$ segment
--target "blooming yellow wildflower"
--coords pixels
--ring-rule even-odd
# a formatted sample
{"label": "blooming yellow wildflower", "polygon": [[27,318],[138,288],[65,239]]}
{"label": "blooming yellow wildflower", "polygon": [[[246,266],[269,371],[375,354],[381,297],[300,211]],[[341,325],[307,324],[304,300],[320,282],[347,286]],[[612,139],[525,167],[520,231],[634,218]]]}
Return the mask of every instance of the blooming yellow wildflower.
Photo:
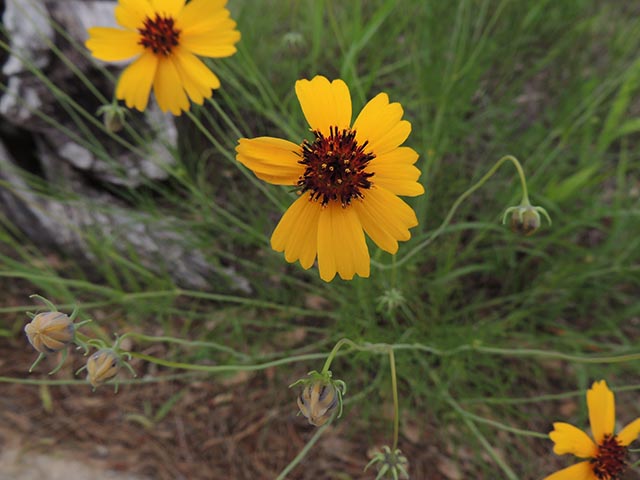
{"label": "blooming yellow wildflower", "polygon": [[364,232],[383,250],[396,254],[399,240],[405,241],[410,238],[409,228],[419,224],[414,211],[398,195],[416,196],[424,193],[424,188],[417,180],[421,173],[414,165],[419,155],[412,149],[401,145],[411,132],[411,123],[402,119],[403,109],[399,103],[390,103],[387,94],[381,93],[368,102],[352,125],[352,107],[349,89],[342,80],[330,81],[321,75],[309,80],[296,81],[295,90],[303,112],[315,138],[298,144],[272,137],[240,139],[237,148],[237,160],[252,170],[261,179],[274,184],[295,186],[300,196],[284,214],[272,235],[271,244],[275,251],[283,251],[288,262],[300,261],[302,268],[309,269],[317,257],[321,279],[331,281],[337,273],[344,279],[352,279],[355,274],[368,278],[370,271],[370,260]]}
{"label": "blooming yellow wildflower", "polygon": [[228,57],[236,52],[235,44],[240,40],[240,34],[235,28],[236,24],[225,7],[226,0],[193,0],[185,5],[185,0],[119,0],[115,12],[116,22],[124,28],[96,27],[88,29],[89,37],[85,44],[95,58],[105,61],[120,61],[136,57],[132,64],[123,71],[116,88],[116,98],[125,100],[127,107],[143,111],[146,107],[152,86],[161,110],[178,115],[189,109],[189,98],[199,105],[212,94],[212,90],[220,87],[220,80],[196,55],[208,57]]}
{"label": "blooming yellow wildflower", "polygon": [[587,401],[589,417],[593,440],[585,432],[570,424],[559,422],[553,424],[554,430],[548,434],[554,445],[554,453],[559,455],[569,453],[588,460],[576,464],[547,476],[544,480],[620,480],[627,467],[628,445],[634,441],[640,433],[640,418],[636,419],[621,430],[618,434],[614,434],[615,418],[615,407],[614,394],[607,386],[605,380],[593,383],[592,388],[587,391]]}

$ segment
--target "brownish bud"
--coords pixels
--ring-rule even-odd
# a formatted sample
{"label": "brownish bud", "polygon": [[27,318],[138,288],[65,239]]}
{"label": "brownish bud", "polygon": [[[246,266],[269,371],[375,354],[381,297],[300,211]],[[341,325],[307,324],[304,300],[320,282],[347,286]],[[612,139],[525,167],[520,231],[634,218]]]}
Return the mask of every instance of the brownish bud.
{"label": "brownish bud", "polygon": [[57,352],[63,349],[74,341],[75,327],[72,321],[66,314],[55,311],[41,313],[35,316],[32,321],[25,326],[24,330],[31,345],[39,352],[45,354]]}
{"label": "brownish bud", "polygon": [[521,208],[513,211],[511,218],[511,223],[510,223],[512,231],[527,236],[534,234],[540,227],[541,223],[540,215],[536,209],[531,207],[526,208]]}
{"label": "brownish bud", "polygon": [[119,370],[121,365],[120,357],[111,349],[100,349],[91,355],[87,361],[86,367],[87,371],[87,379],[91,385],[95,388],[103,384],[112,378],[115,377]]}
{"label": "brownish bud", "polygon": [[307,385],[296,400],[301,413],[308,419],[309,423],[315,426],[321,426],[327,422],[331,417],[339,401],[338,393],[335,386],[331,383],[325,383],[321,381],[317,381]]}

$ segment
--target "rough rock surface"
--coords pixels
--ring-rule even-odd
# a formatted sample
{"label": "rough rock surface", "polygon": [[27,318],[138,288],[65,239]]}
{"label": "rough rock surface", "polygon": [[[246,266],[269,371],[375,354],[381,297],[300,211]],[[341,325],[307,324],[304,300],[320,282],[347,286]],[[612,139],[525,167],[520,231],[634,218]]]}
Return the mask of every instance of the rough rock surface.
{"label": "rough rock surface", "polygon": [[[233,269],[210,266],[202,253],[190,246],[184,232],[189,231],[179,219],[166,216],[160,219],[134,211],[114,193],[120,188],[135,189],[168,179],[167,168],[176,163],[171,153],[177,143],[177,131],[172,117],[161,113],[153,100],[145,113],[131,112],[128,122],[136,128],[114,134],[108,132],[94,114],[100,105],[111,100],[114,86],[108,75],[117,76],[119,69],[93,60],[83,46],[89,26],[113,24],[113,2],[85,0],[5,0],[2,19],[11,53],[5,60],[0,78],[0,215],[4,215],[39,246],[53,248],[88,264],[96,261],[86,237],[112,243],[123,256],[134,252],[139,262],[152,271],[167,271],[178,285],[186,288],[205,289],[222,278],[229,280],[232,288],[248,291],[248,282],[234,274]],[[57,191],[72,192],[75,200],[43,195],[25,177],[26,172],[42,178]],[[135,137],[140,132],[144,132],[144,140]]]}

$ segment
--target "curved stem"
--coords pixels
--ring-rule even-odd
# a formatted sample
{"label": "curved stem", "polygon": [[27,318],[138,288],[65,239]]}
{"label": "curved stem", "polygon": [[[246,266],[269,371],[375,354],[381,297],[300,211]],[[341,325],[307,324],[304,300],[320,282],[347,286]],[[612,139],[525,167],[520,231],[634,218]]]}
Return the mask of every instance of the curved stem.
{"label": "curved stem", "polygon": [[451,221],[459,206],[473,193],[485,184],[505,162],[511,162],[515,167],[518,173],[523,191],[521,205],[529,205],[529,200],[525,174],[518,160],[513,155],[506,155],[497,161],[491,169],[477,182],[459,196],[450,209],[447,215],[439,227],[428,237],[412,249],[401,259],[391,265],[376,264],[377,268],[384,269],[395,268],[405,263],[441,235]]}
{"label": "curved stem", "polygon": [[340,349],[343,345],[348,344],[356,349],[359,346],[352,341],[346,338],[342,338],[344,339],[339,340],[333,348],[326,360],[320,373],[323,375],[327,374],[327,373],[334,358],[337,354]]}

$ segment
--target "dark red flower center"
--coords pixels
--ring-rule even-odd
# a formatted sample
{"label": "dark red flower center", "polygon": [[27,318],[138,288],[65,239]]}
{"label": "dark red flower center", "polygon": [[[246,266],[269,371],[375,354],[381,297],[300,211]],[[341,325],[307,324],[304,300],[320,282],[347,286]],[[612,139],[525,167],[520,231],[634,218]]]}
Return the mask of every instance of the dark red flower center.
{"label": "dark red flower center", "polygon": [[180,30],[176,29],[174,19],[170,17],[164,17],[157,13],[154,20],[148,17],[143,21],[144,27],[138,29],[141,37],[138,43],[147,48],[152,50],[154,54],[162,54],[167,56],[171,53],[172,49],[178,45]]}
{"label": "dark red flower center", "polygon": [[627,447],[620,445],[615,435],[606,435],[603,441],[598,448],[598,453],[596,457],[590,460],[594,474],[600,480],[620,480],[627,466],[628,451]]}
{"label": "dark red flower center", "polygon": [[365,153],[365,149],[368,144],[367,140],[361,145],[355,140],[355,130],[345,129],[339,131],[338,127],[330,127],[330,135],[326,137],[319,131],[314,131],[315,140],[311,143],[305,140],[302,144],[302,159],[298,162],[306,167],[297,184],[300,188],[299,193],[311,192],[311,199],[321,201],[322,205],[326,205],[331,201],[339,201],[343,207],[348,206],[354,198],[363,198],[362,190],[370,188],[372,184],[369,179],[375,174],[364,171],[368,164],[375,156],[372,152]]}

